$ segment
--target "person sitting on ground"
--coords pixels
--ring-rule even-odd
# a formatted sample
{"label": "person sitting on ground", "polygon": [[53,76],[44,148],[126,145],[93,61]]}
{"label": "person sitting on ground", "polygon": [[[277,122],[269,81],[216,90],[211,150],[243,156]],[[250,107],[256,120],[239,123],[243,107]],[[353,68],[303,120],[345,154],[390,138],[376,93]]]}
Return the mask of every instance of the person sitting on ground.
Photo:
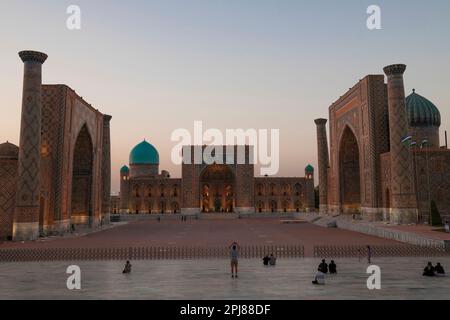
{"label": "person sitting on ground", "polygon": [[270,266],[275,266],[276,264],[277,258],[272,254],[271,253],[270,260]]}
{"label": "person sitting on ground", "polygon": [[322,273],[327,274],[328,272],[328,266],[325,260],[326,259],[323,259],[321,264],[319,265],[319,269]]}
{"label": "person sitting on ground", "polygon": [[445,271],[443,267],[440,263],[437,263],[436,267],[435,268],[436,275],[441,276],[445,275]]}
{"label": "person sitting on ground", "polygon": [[434,277],[435,275],[435,269],[432,264],[433,263],[429,262],[428,263],[424,270],[423,275],[423,276],[430,277]]}
{"label": "person sitting on ground", "polygon": [[132,266],[130,262],[131,261],[127,261],[124,269],[123,274],[130,274],[131,272]]}
{"label": "person sitting on ground", "polygon": [[263,259],[263,262],[264,266],[269,266],[270,257],[266,255]]}
{"label": "person sitting on ground", "polygon": [[335,260],[331,260],[330,264],[329,265],[329,270],[330,274],[337,274],[337,266],[334,261]]}
{"label": "person sitting on ground", "polygon": [[311,282],[315,285],[325,285],[325,274],[320,270],[322,269],[318,268],[318,271],[315,277],[315,280]]}

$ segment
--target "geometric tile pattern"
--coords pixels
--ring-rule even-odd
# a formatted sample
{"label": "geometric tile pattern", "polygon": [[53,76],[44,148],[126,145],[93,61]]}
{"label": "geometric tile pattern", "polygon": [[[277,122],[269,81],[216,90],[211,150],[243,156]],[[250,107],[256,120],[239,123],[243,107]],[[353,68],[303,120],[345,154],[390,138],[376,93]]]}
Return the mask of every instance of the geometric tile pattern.
{"label": "geometric tile pattern", "polygon": [[6,239],[7,237],[12,236],[12,228],[14,211],[15,203],[16,185],[17,179],[17,160],[0,160],[0,239]]}
{"label": "geometric tile pattern", "polygon": [[318,156],[319,178],[319,202],[321,206],[327,206],[328,202],[328,171],[329,163],[328,144],[328,140],[326,131],[326,127],[327,119],[317,119],[315,121],[317,128],[317,134]]}
{"label": "geometric tile pattern", "polygon": [[390,140],[391,172],[392,208],[417,208],[417,204],[415,200],[415,190],[413,163],[410,147],[405,144],[401,143],[402,139],[409,134],[409,125],[406,110],[405,92],[403,82],[403,74],[406,68],[406,65],[394,65],[384,68],[385,72],[388,76],[388,100],[389,108]]}

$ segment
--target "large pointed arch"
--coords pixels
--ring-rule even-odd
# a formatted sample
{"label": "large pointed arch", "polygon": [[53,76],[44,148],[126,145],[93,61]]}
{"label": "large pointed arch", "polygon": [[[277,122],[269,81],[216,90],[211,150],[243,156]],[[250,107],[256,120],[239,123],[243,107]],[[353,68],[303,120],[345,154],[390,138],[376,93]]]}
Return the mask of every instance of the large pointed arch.
{"label": "large pointed arch", "polygon": [[72,224],[91,224],[93,213],[93,201],[92,197],[93,189],[93,180],[94,150],[92,137],[85,123],[80,130],[77,136],[73,151],[72,171],[71,206],[71,220]]}
{"label": "large pointed arch", "polygon": [[342,133],[339,145],[339,179],[340,201],[343,212],[359,212],[361,207],[361,183],[360,148],[355,134],[351,127],[347,125],[342,132]]}

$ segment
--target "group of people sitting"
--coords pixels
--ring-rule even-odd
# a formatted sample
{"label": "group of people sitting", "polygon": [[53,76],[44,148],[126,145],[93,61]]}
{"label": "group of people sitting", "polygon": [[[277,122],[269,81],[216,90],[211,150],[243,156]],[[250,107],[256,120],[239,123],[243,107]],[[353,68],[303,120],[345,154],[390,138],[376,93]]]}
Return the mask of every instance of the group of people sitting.
{"label": "group of people sitting", "polygon": [[428,277],[441,276],[445,276],[445,271],[442,265],[439,263],[435,266],[430,262],[428,262],[428,263],[424,270],[423,275],[424,276]]}
{"label": "group of people sitting", "polygon": [[263,265],[267,267],[268,266],[275,266],[276,264],[277,258],[272,254],[269,256],[266,255],[263,259]]}
{"label": "group of people sitting", "polygon": [[315,277],[315,280],[312,281],[313,284],[318,285],[324,285],[325,283],[325,275],[329,273],[332,274],[337,274],[337,266],[333,259],[330,263],[331,264],[327,264],[325,259],[323,259],[320,265],[319,265],[317,273]]}

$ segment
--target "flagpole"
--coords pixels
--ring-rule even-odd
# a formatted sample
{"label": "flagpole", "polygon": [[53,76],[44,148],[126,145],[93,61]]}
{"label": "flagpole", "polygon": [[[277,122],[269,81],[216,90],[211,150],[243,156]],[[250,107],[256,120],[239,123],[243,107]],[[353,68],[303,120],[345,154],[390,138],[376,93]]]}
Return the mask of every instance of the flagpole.
{"label": "flagpole", "polygon": [[415,189],[414,187],[416,197],[417,209],[417,220],[419,224],[421,221],[420,209],[418,191],[418,181],[417,162],[417,143],[415,142],[414,141],[411,145],[412,149],[413,153],[414,164],[415,180],[414,178],[415,185]]}
{"label": "flagpole", "polygon": [[[433,226],[433,219],[431,209],[431,201],[430,182],[429,161],[428,152],[428,146],[425,149],[426,158],[427,176],[428,197],[428,205],[429,215],[430,225]],[[425,140],[422,142],[422,146],[428,145],[428,142],[429,141]]]}
{"label": "flagpole", "polygon": [[431,199],[430,180],[430,176],[429,161],[428,146],[426,149],[426,153],[427,171],[427,175],[428,193],[428,202],[430,219],[431,227],[433,226],[433,220],[431,206]]}

